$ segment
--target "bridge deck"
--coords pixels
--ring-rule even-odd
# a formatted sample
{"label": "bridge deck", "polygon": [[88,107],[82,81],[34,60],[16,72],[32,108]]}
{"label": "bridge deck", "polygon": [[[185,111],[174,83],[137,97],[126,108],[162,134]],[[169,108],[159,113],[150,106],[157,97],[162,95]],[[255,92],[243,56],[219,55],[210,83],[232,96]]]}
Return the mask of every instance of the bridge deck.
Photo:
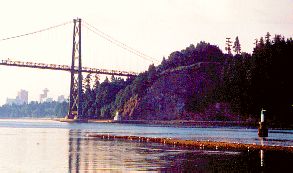
{"label": "bridge deck", "polygon": [[[18,61],[14,61],[7,59],[9,60],[1,60],[0,65],[8,66],[23,67],[31,68],[44,69],[52,70],[69,71],[69,72],[72,71],[71,67],[67,65],[48,64],[42,63],[28,62]],[[137,76],[138,74],[139,73],[125,71],[113,70],[101,69],[86,67],[82,67],[82,72],[88,73],[103,74],[109,75],[128,76]],[[78,72],[78,68],[76,65],[73,70],[76,72]]]}

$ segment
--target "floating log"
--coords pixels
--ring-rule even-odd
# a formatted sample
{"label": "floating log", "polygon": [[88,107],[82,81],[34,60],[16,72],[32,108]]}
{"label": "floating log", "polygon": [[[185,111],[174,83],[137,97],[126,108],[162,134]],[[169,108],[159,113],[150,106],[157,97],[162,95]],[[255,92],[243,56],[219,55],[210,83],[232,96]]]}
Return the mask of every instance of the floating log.
{"label": "floating log", "polygon": [[89,134],[86,136],[90,137],[104,139],[106,135],[107,136],[109,140],[124,140],[131,141],[146,142],[150,142],[166,144],[174,146],[193,148],[203,149],[230,150],[265,150],[278,151],[282,151],[293,152],[293,146],[272,146],[253,144],[232,143],[226,142],[207,141],[203,141],[185,140],[181,139],[163,138],[148,137],[136,136],[122,136],[99,134]]}

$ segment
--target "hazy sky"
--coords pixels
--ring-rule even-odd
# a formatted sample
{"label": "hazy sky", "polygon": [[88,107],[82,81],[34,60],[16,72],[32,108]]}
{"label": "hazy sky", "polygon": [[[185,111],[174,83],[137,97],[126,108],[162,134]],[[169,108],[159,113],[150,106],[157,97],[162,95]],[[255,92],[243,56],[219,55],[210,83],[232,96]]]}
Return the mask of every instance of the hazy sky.
{"label": "hazy sky", "polygon": [[[36,0],[4,0],[0,0],[1,4],[0,9],[1,22],[0,33],[0,38],[12,36],[29,32],[66,22],[78,17],[120,41],[160,61],[163,56],[167,57],[171,52],[183,49],[191,44],[196,44],[202,40],[218,45],[223,51],[225,46],[225,37],[231,37],[233,42],[238,35],[244,52],[252,53],[254,39],[263,36],[268,30],[272,35],[279,34],[289,37],[293,37],[293,0],[161,0],[52,0],[48,1]],[[72,34],[73,26],[71,24],[51,31],[36,35],[8,41],[0,41],[0,60],[10,58],[15,60],[62,64],[70,64],[72,44]],[[14,98],[20,89],[29,90],[29,100],[38,100],[39,95],[44,88],[50,89],[49,96],[55,98],[60,94],[69,95],[69,73],[63,72],[22,68],[15,68],[0,66],[1,87],[0,92],[0,104],[5,103],[7,97]],[[98,37],[88,30],[83,29],[82,54],[84,65],[99,68],[139,71],[145,70],[151,62],[140,58]]]}

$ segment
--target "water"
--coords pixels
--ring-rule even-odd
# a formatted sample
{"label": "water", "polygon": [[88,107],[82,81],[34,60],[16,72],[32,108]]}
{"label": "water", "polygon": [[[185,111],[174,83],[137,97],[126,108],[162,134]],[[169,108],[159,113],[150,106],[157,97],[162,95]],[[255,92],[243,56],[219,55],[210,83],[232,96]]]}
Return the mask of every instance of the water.
{"label": "water", "polygon": [[269,130],[269,138],[259,138],[257,134],[257,128],[231,127],[223,127],[203,128],[195,127],[191,128],[163,126],[155,125],[133,124],[104,123],[68,123],[46,120],[14,119],[6,120],[0,119],[0,128],[8,127],[9,128],[36,128],[57,129],[82,130],[82,132],[91,133],[104,134],[108,134],[126,136],[134,136],[157,137],[163,137],[184,139],[201,140],[206,140],[228,142],[237,142],[251,144],[273,145],[288,146],[293,146],[293,130]]}
{"label": "water", "polygon": [[[256,129],[234,128],[188,128],[168,127],[141,125],[117,124],[100,124],[88,123],[75,124],[57,122],[44,120],[0,120],[0,172],[107,172],[131,172],[135,171],[150,172],[258,172],[262,171],[267,172],[274,171],[278,172],[290,169],[293,162],[293,153],[254,151],[245,152],[233,151],[205,150],[191,150],[162,144],[146,143],[131,141],[105,140],[86,137],[88,133],[110,133],[116,135],[135,135],[157,137],[168,137],[201,140],[236,141],[242,141],[248,143],[259,143]],[[281,145],[292,146],[293,140],[293,134],[292,130],[270,130],[268,139],[264,141],[266,145]]]}

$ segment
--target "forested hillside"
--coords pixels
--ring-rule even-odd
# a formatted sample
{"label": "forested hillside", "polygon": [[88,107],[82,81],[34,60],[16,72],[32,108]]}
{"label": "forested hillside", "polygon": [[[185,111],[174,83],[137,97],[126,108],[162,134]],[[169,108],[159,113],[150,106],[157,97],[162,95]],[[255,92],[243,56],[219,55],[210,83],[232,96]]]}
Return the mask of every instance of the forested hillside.
{"label": "forested hillside", "polygon": [[286,40],[282,35],[277,35],[271,40],[268,32],[265,39],[260,38],[256,45],[252,55],[235,50],[235,55],[225,54],[216,46],[203,42],[200,43],[195,46],[191,45],[184,50],[171,53],[167,59],[164,58],[162,62],[159,66],[150,65],[149,70],[141,74],[128,86],[117,94],[114,106],[125,119],[157,119],[161,120],[180,119],[207,120],[248,120],[246,119],[258,120],[261,108],[267,110],[267,117],[269,121],[292,124],[293,120],[292,106],[293,102],[292,88],[293,42],[291,38]]}
{"label": "forested hillside", "polygon": [[[125,79],[113,77],[106,78],[101,84],[98,75],[93,82],[91,75],[87,75],[84,80],[83,95],[83,114],[84,118],[102,119],[112,119],[117,112],[126,120],[174,120],[178,119],[193,120],[250,120],[257,121],[262,108],[267,110],[267,119],[276,123],[293,123],[293,114],[292,110],[293,106],[292,78],[293,70],[293,43],[292,38],[286,39],[280,35],[275,35],[271,40],[269,32],[264,39],[262,36],[255,44],[255,48],[252,54],[241,52],[241,45],[238,36],[236,39],[233,47],[235,54],[224,54],[217,46],[204,42],[200,42],[196,46],[192,45],[180,51],[176,51],[170,54],[168,58],[163,58],[161,64],[157,66],[151,64],[146,72],[140,73],[137,77]],[[1,115],[6,114],[8,116],[9,106],[1,106],[0,111]],[[10,113],[9,115],[26,115],[24,110],[20,109],[17,113]],[[63,110],[59,113],[67,112]]]}

